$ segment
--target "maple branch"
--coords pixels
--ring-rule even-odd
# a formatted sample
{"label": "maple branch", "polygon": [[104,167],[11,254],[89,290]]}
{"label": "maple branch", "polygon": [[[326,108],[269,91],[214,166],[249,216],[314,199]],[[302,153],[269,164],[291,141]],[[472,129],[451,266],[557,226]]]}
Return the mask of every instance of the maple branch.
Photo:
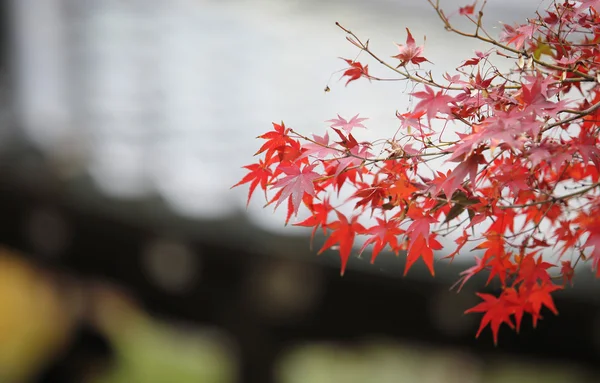
{"label": "maple branch", "polygon": [[[498,153],[489,160],[482,168],[482,169],[477,172],[476,177],[479,179],[476,179],[476,183],[473,188],[475,188],[479,187],[480,183],[484,181],[484,178],[480,176],[492,165],[497,158],[504,154],[504,151],[501,151]],[[489,148],[484,146],[484,150],[488,150]]]}
{"label": "maple branch", "polygon": [[369,74],[367,78],[371,80],[384,82],[387,81],[406,81],[409,79],[405,78],[382,78],[374,76],[373,76]]}
{"label": "maple branch", "polygon": [[573,110],[565,110],[558,113],[569,113],[576,115],[565,119],[548,125],[541,130],[542,133],[547,131],[553,128],[576,120],[584,117],[593,113],[600,108],[600,102],[594,104],[590,107],[586,109],[581,111]]}
{"label": "maple branch", "polygon": [[[462,221],[451,226],[449,225],[446,227],[441,228],[436,230],[431,231],[443,237],[446,237],[454,232],[463,226],[469,218],[467,217],[462,220]],[[446,231],[443,234],[442,231]],[[463,212],[461,214],[465,212],[463,210]]]}
{"label": "maple branch", "polygon": [[512,209],[528,207],[532,206],[545,204],[560,201],[564,201],[574,197],[580,196],[600,186],[600,181],[589,186],[571,193],[561,196],[551,196],[550,200],[538,201],[517,205],[503,205],[497,206],[501,209]]}
{"label": "maple branch", "polygon": [[[266,140],[255,155],[263,153],[264,159],[245,167],[249,172],[236,185],[249,184],[248,203],[255,189],[262,188],[269,205],[288,203],[286,224],[303,203],[312,215],[298,226],[313,227],[313,235],[321,226],[327,239],[319,254],[336,246],[340,256],[342,275],[358,235],[369,235],[360,252],[372,244],[372,261],[384,249],[407,250],[405,273],[421,258],[433,274],[434,251],[447,247],[436,241],[436,235],[446,236],[462,228],[464,233],[455,241],[458,246],[447,258],[453,258],[468,242],[485,240],[476,247],[485,251],[474,267],[462,271],[459,290],[468,279],[480,272],[489,270],[489,280],[500,279],[502,291],[499,295],[478,294],[484,301],[465,312],[484,313],[477,335],[489,324],[496,344],[499,325],[506,324],[518,331],[522,315],[528,312],[536,323],[543,305],[556,314],[551,293],[562,287],[555,283],[541,252],[549,246],[562,247],[561,252],[580,252],[575,263],[592,259],[592,267],[598,267],[598,246],[591,251],[582,247],[597,244],[600,239],[600,177],[597,171],[598,153],[600,72],[596,55],[598,16],[588,5],[599,0],[587,0],[574,8],[571,3],[554,1],[554,9],[516,26],[505,25],[500,37],[491,36],[482,24],[486,0],[479,0],[458,9],[469,20],[468,33],[454,28],[440,6],[441,0],[429,0],[448,31],[489,44],[484,53],[478,52],[455,69],[456,74],[445,73],[438,82],[430,70],[420,68],[419,63],[428,62],[407,27],[406,45],[398,44],[400,65],[394,67],[380,58],[352,32],[336,23],[345,33],[345,38],[359,49],[356,59],[364,52],[391,71],[390,78],[370,76],[366,65],[346,59],[348,82],[361,78],[378,81],[408,81],[417,86],[425,85],[426,91],[410,94],[422,100],[406,113],[395,115],[403,122],[390,139],[359,142],[349,132],[355,127],[363,127],[357,115],[348,121],[340,117],[328,121],[340,140],[314,135],[312,139],[284,126],[273,123],[273,130],[258,137]],[[330,189],[338,192],[345,184],[353,189],[352,197],[339,202],[339,207],[357,198],[350,217],[321,197]],[[430,162],[450,154],[456,164],[442,171]],[[563,262],[561,270],[565,286],[573,275],[573,254],[570,262]],[[490,61],[496,56],[512,63],[511,69],[502,72]],[[378,222],[367,228],[357,221],[364,217]],[[454,128],[457,137],[446,137],[446,131]],[[444,123],[440,130],[431,124],[433,120]],[[270,202],[266,192],[278,190]],[[334,212],[338,219],[330,222],[329,214]],[[583,44],[572,44],[570,40],[581,40]],[[547,225],[551,234],[545,235]]]}
{"label": "maple branch", "polygon": [[319,146],[324,147],[322,148],[332,149],[342,153],[346,153],[346,150],[344,149],[334,147],[320,143],[310,138],[295,131],[294,129],[290,128],[290,133],[295,134],[297,139],[298,138],[299,138],[312,143]]}
{"label": "maple branch", "polygon": [[[580,250],[579,254],[572,267],[575,268],[580,260],[585,260],[585,256],[583,252],[583,249],[580,248]],[[582,246],[581,245],[581,243],[578,243],[578,247]]]}
{"label": "maple branch", "polygon": [[348,29],[342,26],[339,22],[335,22],[335,25],[351,36],[352,38],[347,37],[347,40],[360,49],[368,54],[382,65],[388,68],[398,74],[404,77],[404,78],[400,80],[411,80],[415,82],[428,85],[433,86],[437,88],[448,90],[463,90],[459,87],[445,86],[439,84],[432,79],[428,80],[419,76],[414,76],[407,72],[404,72],[393,66],[384,61],[368,48],[368,41],[365,45],[355,34]]}
{"label": "maple branch", "polygon": [[[543,220],[548,214],[553,205],[551,202],[547,207],[538,221],[534,226],[531,231],[532,231],[530,235],[526,238],[524,242],[524,246],[528,246],[529,242],[533,237],[539,229],[541,224]],[[553,194],[557,187],[562,177],[566,172],[568,167],[564,167],[557,181],[553,186],[549,194]],[[519,233],[522,234],[524,233]],[[520,263],[519,266],[520,268]]]}
{"label": "maple branch", "polygon": [[434,9],[444,24],[446,30],[465,37],[473,38],[498,47],[502,49],[519,55],[523,55],[528,58],[531,58],[533,62],[541,66],[558,71],[574,73],[582,78],[582,81],[596,81],[595,77],[588,75],[573,68],[566,68],[549,63],[536,58],[524,50],[520,51],[507,45],[503,44],[492,38],[486,33],[487,37],[482,36],[477,33],[470,33],[459,30],[453,27],[439,5],[439,0],[434,4],[433,0],[427,0]]}
{"label": "maple branch", "polygon": [[[296,134],[296,138],[300,138],[307,141],[320,146],[324,148],[332,149],[344,154],[344,156],[339,158],[335,158],[325,159],[323,160],[337,160],[348,157],[351,157],[365,161],[365,163],[372,163],[381,162],[399,159],[421,158],[422,157],[438,156],[442,157],[453,153],[450,151],[445,151],[425,153],[415,154],[409,154],[403,151],[401,154],[393,155],[389,155],[385,157],[381,157],[371,158],[363,157],[354,154],[345,149],[338,148],[322,144],[308,137],[301,134],[290,128],[290,133]],[[433,143],[430,144],[437,148]]]}
{"label": "maple branch", "polygon": [[[349,172],[349,171],[362,168],[364,165],[365,164],[361,164],[359,165],[351,166],[343,169],[343,170],[340,171],[340,173]],[[314,182],[317,182],[329,179],[336,177],[336,175],[334,174],[332,175],[326,175],[316,178],[315,178]]]}

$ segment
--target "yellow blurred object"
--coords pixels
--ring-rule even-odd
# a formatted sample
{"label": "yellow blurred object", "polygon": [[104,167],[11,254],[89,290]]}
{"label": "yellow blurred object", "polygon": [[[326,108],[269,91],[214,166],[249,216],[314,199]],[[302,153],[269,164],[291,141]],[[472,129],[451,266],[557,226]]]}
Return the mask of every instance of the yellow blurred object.
{"label": "yellow blurred object", "polygon": [[70,311],[60,299],[58,291],[46,274],[33,266],[13,252],[0,247],[0,382],[14,383],[27,381],[38,372],[65,343],[68,339],[70,326],[72,321],[69,315]]}

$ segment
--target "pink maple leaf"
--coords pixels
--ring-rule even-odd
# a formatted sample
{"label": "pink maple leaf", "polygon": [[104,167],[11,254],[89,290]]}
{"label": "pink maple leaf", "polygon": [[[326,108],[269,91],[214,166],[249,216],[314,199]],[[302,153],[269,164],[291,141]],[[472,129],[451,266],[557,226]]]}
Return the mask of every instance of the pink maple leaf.
{"label": "pink maple leaf", "polygon": [[465,283],[472,277],[479,272],[485,269],[486,265],[482,258],[475,256],[476,264],[473,266],[465,270],[460,273],[461,278],[450,288],[451,290],[460,283],[457,292],[460,292]]}
{"label": "pink maple leaf", "polygon": [[425,85],[425,91],[414,92],[411,95],[421,99],[421,101],[415,106],[414,113],[426,110],[428,121],[435,117],[438,112],[445,113],[452,117],[452,111],[449,104],[455,100],[452,96],[445,94],[441,91],[435,93],[431,87]]}
{"label": "pink maple leaf", "polygon": [[445,80],[449,82],[449,86],[450,85],[454,84],[462,86],[468,86],[470,83],[468,81],[464,81],[462,78],[460,74],[457,74],[451,75],[447,72],[445,72],[442,76]]}
{"label": "pink maple leaf", "polygon": [[545,144],[541,144],[537,146],[532,146],[527,149],[526,154],[527,152],[527,158],[531,161],[531,165],[535,167],[544,161],[546,161],[550,156],[550,149],[549,145]]}
{"label": "pink maple leaf", "polygon": [[484,142],[489,140],[493,148],[503,142],[512,148],[522,149],[523,143],[522,139],[520,138],[523,133],[528,133],[534,138],[541,128],[541,123],[534,118],[530,113],[526,113],[512,108],[509,112],[496,111],[494,116],[489,118],[482,123],[473,125],[473,133],[469,134],[455,133],[460,137],[460,141],[449,149],[453,152],[448,161],[456,162],[460,161],[474,149]]}
{"label": "pink maple leaf", "polygon": [[593,8],[596,10],[600,10],[600,0],[580,0],[581,3],[580,8],[581,9],[584,11],[588,10],[589,8]]}
{"label": "pink maple leaf", "polygon": [[503,25],[504,30],[500,36],[500,41],[508,44],[509,45],[514,45],[515,49],[520,50],[523,46],[526,41],[533,39],[534,35],[540,27],[532,23],[516,28],[509,25]]}
{"label": "pink maple leaf", "polygon": [[398,67],[405,66],[409,62],[418,65],[423,62],[428,61],[425,57],[422,56],[423,46],[416,46],[415,41],[408,28],[406,28],[407,32],[407,37],[405,45],[396,44],[398,47],[400,52],[397,56],[391,56],[400,60]]}
{"label": "pink maple leaf", "polygon": [[358,118],[359,114],[358,114],[353,117],[348,121],[343,118],[338,114],[338,118],[336,119],[327,120],[326,122],[332,123],[331,128],[340,128],[348,133],[352,132],[352,129],[356,127],[361,128],[367,128],[361,123],[369,118]]}
{"label": "pink maple leaf", "polygon": [[559,91],[555,88],[550,87],[554,84],[553,78],[544,78],[539,74],[536,76],[527,76],[522,84],[519,96],[527,111],[531,111],[535,116],[542,116],[555,117],[558,112],[568,106],[567,102],[563,100],[556,102],[552,102],[547,99],[554,96]]}
{"label": "pink maple leaf", "polygon": [[364,234],[368,234],[373,235],[366,240],[361,249],[361,253],[372,243],[374,244],[372,254],[371,263],[374,263],[377,256],[388,244],[393,251],[398,255],[398,236],[404,233],[404,230],[399,227],[398,221],[382,219],[376,217],[378,224],[366,230]]}
{"label": "pink maple leaf", "polygon": [[374,156],[367,150],[369,149],[367,146],[357,145],[352,148],[349,151],[351,155],[347,155],[343,157],[337,159],[338,163],[335,174],[336,177],[343,171],[347,168],[353,166],[359,166],[363,161],[363,159],[367,159]]}
{"label": "pink maple leaf", "polygon": [[277,181],[272,187],[275,188],[284,188],[275,207],[276,209],[283,201],[289,197],[291,200],[294,214],[297,214],[300,204],[305,193],[316,197],[313,181],[320,176],[318,173],[312,171],[316,165],[307,165],[301,171],[297,163],[292,166],[281,166],[277,168],[284,172],[287,176]]}
{"label": "pink maple leaf", "polygon": [[588,238],[585,243],[583,247],[585,248],[590,247],[594,247],[589,257],[592,261],[592,270],[596,271],[596,276],[599,277],[600,275],[600,268],[598,267],[600,263],[600,235],[596,234],[597,233],[592,233]]}
{"label": "pink maple leaf", "polygon": [[413,213],[409,211],[409,216],[413,221],[406,230],[406,234],[413,238],[418,238],[420,234],[425,240],[427,242],[430,235],[430,226],[434,223],[438,223],[436,219],[428,215],[424,215],[420,212]]}
{"label": "pink maple leaf", "polygon": [[529,168],[525,166],[521,161],[517,159],[511,160],[507,158],[504,158],[498,167],[494,178],[501,184],[509,188],[515,195],[519,193],[520,190],[526,190],[529,188],[527,181],[530,176]]}
{"label": "pink maple leaf", "polygon": [[[566,56],[566,55],[555,61],[558,64],[560,64],[566,67],[568,67],[574,64],[580,59],[579,55],[575,56]],[[599,1],[600,3],[600,0],[598,0]]]}
{"label": "pink maple leaf", "polygon": [[480,154],[476,152],[465,159],[461,160],[459,165],[452,171],[439,187],[435,194],[439,193],[440,189],[444,191],[445,195],[448,197],[452,196],[456,190],[460,187],[466,177],[469,176],[472,185],[475,185],[478,165],[486,163],[485,158]]}
{"label": "pink maple leaf", "polygon": [[426,114],[426,109],[418,112],[409,112],[400,114],[399,112],[396,112],[396,116],[401,122],[400,128],[409,130],[414,127],[419,133],[421,138],[425,138],[429,136],[433,135],[433,132],[426,133],[423,128],[430,128],[421,122],[421,118]]}
{"label": "pink maple leaf", "polygon": [[339,153],[339,150],[334,148],[335,143],[329,144],[329,137],[327,132],[323,137],[313,134],[313,139],[316,143],[310,143],[303,145],[304,153],[296,160],[299,160],[310,155],[311,155],[317,158],[322,159],[329,155],[333,155]]}

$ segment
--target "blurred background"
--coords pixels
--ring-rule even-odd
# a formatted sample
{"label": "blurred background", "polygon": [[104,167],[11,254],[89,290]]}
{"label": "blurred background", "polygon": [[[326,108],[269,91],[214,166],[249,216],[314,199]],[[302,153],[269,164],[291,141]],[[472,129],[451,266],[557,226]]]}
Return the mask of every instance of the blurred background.
{"label": "blurred background", "polygon": [[[425,0],[317,1],[243,0],[7,0],[0,4],[0,383],[51,382],[258,382],[262,383],[329,382],[597,382],[600,376],[600,288],[586,269],[577,276],[574,288],[557,294],[558,318],[548,313],[534,332],[527,317],[520,335],[501,328],[499,346],[494,348],[489,330],[474,338],[481,317],[461,314],[478,301],[468,284],[460,295],[447,290],[473,257],[437,263],[435,280],[418,264],[402,279],[403,258],[383,253],[374,265],[359,257],[352,258],[345,277],[339,277],[339,256],[331,250],[318,257],[309,248],[309,231],[283,225],[283,212],[264,208],[259,197],[246,209],[247,188],[228,189],[246,173],[240,166],[251,163],[259,142],[254,139],[280,120],[306,134],[323,132],[327,118],[360,114],[369,117],[367,129],[356,133],[360,139],[381,139],[397,129],[396,110],[403,111],[410,105],[406,84],[355,82],[345,88],[338,72],[345,65],[338,57],[354,58],[357,53],[334,24],[336,20],[370,42],[370,47],[385,57],[397,54],[393,42],[404,43],[408,26],[419,44],[426,34],[426,53],[439,77],[484,46],[446,33]],[[525,20],[547,1],[489,0],[486,13],[488,30],[497,34],[500,24]],[[440,1],[451,12],[467,2]],[[371,63],[371,74],[385,76],[385,70]]]}

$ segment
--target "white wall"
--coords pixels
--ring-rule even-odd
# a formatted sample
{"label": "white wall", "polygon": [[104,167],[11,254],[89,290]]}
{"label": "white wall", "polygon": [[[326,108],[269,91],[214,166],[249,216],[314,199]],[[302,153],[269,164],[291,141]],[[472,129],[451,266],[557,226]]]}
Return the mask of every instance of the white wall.
{"label": "white wall", "polygon": [[[257,1],[143,0],[49,0],[41,3],[33,0],[13,1],[20,41],[16,64],[19,71],[21,118],[32,140],[50,152],[73,152],[73,161],[83,161],[82,169],[93,176],[101,190],[115,197],[128,199],[160,192],[180,214],[202,217],[219,216],[244,207],[247,188],[227,189],[246,173],[240,167],[251,162],[260,142],[254,138],[269,129],[272,121],[283,121],[305,134],[322,132],[326,126],[323,121],[336,115],[349,116],[357,113],[369,117],[368,131],[359,133],[359,138],[374,139],[392,135],[398,125],[394,113],[410,106],[406,83],[372,83],[357,81],[345,88],[338,72],[345,65],[338,57],[354,58],[358,50],[345,41],[344,33],[333,24],[336,20],[371,42],[370,46],[385,58],[397,53],[393,42],[403,43],[408,26],[419,44],[426,34],[426,56],[435,63],[434,74],[449,71],[483,45],[447,33],[425,1],[341,1],[319,2],[262,0]],[[538,2],[489,0],[487,15],[488,25],[522,19],[538,6]],[[283,211],[273,214],[258,197],[248,210],[257,223],[276,229],[281,228]],[[370,72],[381,77],[391,74],[371,61]],[[454,9],[466,2],[446,1],[446,9]],[[322,91],[327,83],[333,91],[327,94]]]}

